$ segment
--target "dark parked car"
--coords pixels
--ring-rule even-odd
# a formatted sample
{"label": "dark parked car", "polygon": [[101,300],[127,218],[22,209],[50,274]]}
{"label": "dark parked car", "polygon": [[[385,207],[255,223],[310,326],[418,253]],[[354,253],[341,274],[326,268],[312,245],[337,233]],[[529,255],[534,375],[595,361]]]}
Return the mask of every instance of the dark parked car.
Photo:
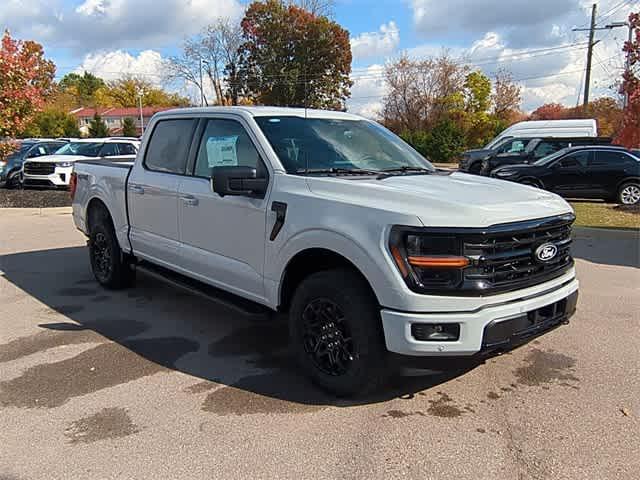
{"label": "dark parked car", "polygon": [[627,148],[612,146],[587,146],[567,148],[545,157],[531,164],[502,166],[492,171],[490,176],[538,187],[557,193],[565,197],[603,199],[628,205],[640,203],[640,158],[634,156]]}
{"label": "dark parked car", "polygon": [[491,149],[470,150],[463,153],[459,165],[459,170],[470,173],[488,175],[493,169],[503,165],[529,163],[562,149],[573,146],[600,144],[610,144],[611,138],[581,137],[513,137],[506,139]]}
{"label": "dark parked car", "polygon": [[52,154],[67,142],[64,141],[50,140],[26,139],[19,142],[18,149],[8,156],[5,161],[0,161],[0,187],[12,188],[18,186],[20,182],[20,174],[22,165],[26,159],[38,157]]}

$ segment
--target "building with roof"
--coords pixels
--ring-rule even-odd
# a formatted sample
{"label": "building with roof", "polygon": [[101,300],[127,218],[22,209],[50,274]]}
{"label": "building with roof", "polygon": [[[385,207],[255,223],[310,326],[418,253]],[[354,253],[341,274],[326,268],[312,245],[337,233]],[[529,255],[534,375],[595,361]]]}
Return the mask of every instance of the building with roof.
{"label": "building with roof", "polygon": [[[76,117],[80,131],[84,135],[88,135],[88,128],[91,121],[96,113],[100,116],[107,126],[111,135],[122,135],[122,126],[124,118],[131,118],[134,122],[138,136],[143,132],[140,123],[140,109],[136,107],[124,108],[119,107],[87,108],[82,107],[69,112]],[[152,116],[156,113],[174,108],[176,107],[147,106],[142,108],[142,114],[144,126],[148,124]]]}

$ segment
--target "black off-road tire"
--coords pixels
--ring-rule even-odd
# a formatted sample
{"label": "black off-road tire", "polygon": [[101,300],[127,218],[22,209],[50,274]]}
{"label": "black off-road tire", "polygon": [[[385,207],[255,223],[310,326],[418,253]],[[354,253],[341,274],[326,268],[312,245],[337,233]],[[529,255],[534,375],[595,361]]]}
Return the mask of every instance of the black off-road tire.
{"label": "black off-road tire", "polygon": [[100,209],[93,213],[90,223],[89,248],[90,261],[94,277],[105,288],[114,290],[130,287],[135,281],[135,271],[120,248],[111,219],[105,209]]}
{"label": "black off-road tire", "polygon": [[[346,268],[323,271],[313,274],[304,279],[298,287],[293,297],[289,314],[289,329],[292,348],[301,367],[317,386],[337,396],[346,397],[372,392],[384,384],[390,372],[386,361],[388,353],[385,346],[379,306],[368,284],[357,272]],[[333,344],[334,355],[342,359],[340,363],[346,365],[344,372],[329,372],[327,367],[328,355],[322,359],[310,352],[321,342]],[[312,323],[308,320],[321,318],[324,326],[331,325],[321,332],[326,334],[327,340],[321,340],[306,326]],[[318,351],[327,351],[329,349],[319,348]],[[334,347],[340,341],[340,347]]]}

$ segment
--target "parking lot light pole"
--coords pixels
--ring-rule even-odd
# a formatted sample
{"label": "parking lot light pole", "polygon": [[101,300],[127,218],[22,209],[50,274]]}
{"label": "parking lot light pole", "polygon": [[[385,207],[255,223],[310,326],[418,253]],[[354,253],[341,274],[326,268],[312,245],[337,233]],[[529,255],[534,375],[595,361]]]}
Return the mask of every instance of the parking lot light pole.
{"label": "parking lot light pole", "polygon": [[[621,21],[623,22],[613,22],[607,25],[603,28],[610,29],[621,27],[628,27],[628,42],[631,43],[632,41],[633,28],[630,22]],[[625,72],[629,72],[631,65],[631,54],[628,50],[626,57],[625,66]],[[625,93],[623,106],[626,107],[628,103],[628,93]]]}
{"label": "parking lot light pole", "polygon": [[142,98],[144,94],[144,90],[143,89],[139,89],[137,93],[138,93],[139,101],[139,111],[140,119],[141,131],[141,135],[144,134],[143,112],[142,107]]}

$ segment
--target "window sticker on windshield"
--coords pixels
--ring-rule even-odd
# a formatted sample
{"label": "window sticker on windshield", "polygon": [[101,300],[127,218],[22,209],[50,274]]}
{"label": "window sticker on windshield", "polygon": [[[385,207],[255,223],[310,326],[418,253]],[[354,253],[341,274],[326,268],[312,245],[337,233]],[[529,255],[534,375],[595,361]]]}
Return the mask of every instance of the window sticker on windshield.
{"label": "window sticker on windshield", "polygon": [[206,145],[208,164],[209,168],[225,166],[237,166],[238,164],[236,143],[237,145],[238,136],[208,137]]}

